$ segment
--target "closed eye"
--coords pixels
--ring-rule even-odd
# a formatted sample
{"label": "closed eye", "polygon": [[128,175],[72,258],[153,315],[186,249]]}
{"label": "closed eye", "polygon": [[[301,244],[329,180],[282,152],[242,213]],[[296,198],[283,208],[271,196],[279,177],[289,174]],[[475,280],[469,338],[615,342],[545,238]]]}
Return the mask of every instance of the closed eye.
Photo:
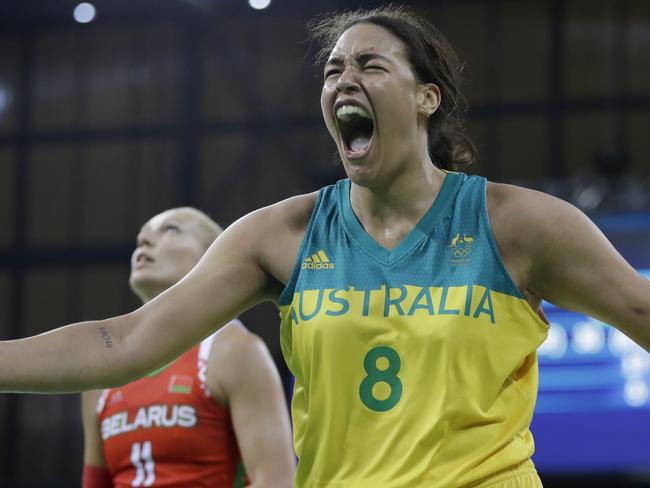
{"label": "closed eye", "polygon": [[180,233],[180,229],[178,226],[171,224],[167,224],[163,226],[162,230],[165,232]]}
{"label": "closed eye", "polygon": [[324,76],[325,78],[329,78],[331,76],[335,75],[340,74],[340,70],[336,69],[330,69],[325,71]]}

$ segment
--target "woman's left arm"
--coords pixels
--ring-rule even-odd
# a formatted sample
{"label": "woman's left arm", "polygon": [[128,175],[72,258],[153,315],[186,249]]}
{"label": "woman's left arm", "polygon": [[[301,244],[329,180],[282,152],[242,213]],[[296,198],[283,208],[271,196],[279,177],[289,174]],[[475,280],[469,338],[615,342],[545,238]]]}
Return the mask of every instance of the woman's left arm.
{"label": "woman's left arm", "polygon": [[645,349],[650,352],[650,282],[629,265],[592,221],[571,204],[540,192],[511,187],[513,208],[518,210],[519,229],[526,229],[521,236],[522,249],[528,257],[528,268],[527,291],[556,305],[586,314],[617,328]]}

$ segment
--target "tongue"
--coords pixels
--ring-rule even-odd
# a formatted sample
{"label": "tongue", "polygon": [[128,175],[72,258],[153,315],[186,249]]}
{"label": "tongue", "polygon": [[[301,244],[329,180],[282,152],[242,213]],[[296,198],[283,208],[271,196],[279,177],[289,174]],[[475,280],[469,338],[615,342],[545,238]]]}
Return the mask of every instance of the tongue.
{"label": "tongue", "polygon": [[357,136],[352,139],[350,145],[350,149],[354,152],[359,152],[366,151],[369,146],[370,142],[370,138],[363,136]]}

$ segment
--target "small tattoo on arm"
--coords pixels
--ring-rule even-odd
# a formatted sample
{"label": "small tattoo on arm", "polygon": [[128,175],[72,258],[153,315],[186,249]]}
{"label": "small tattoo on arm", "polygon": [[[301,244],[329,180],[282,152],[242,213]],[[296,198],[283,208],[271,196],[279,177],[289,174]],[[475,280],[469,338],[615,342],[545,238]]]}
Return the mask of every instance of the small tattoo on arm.
{"label": "small tattoo on arm", "polygon": [[104,326],[100,326],[99,329],[100,332],[102,337],[105,342],[105,347],[108,349],[113,348],[113,345],[112,340],[110,336],[106,327]]}

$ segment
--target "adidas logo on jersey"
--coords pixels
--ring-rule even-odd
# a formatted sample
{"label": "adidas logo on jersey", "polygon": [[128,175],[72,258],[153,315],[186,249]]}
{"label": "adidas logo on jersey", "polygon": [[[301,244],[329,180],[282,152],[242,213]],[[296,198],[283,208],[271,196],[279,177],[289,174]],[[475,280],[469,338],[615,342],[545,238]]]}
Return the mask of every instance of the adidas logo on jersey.
{"label": "adidas logo on jersey", "polygon": [[328,269],[332,269],[336,266],[330,260],[326,253],[321,249],[304,260],[301,266],[301,269],[312,269],[317,270]]}

